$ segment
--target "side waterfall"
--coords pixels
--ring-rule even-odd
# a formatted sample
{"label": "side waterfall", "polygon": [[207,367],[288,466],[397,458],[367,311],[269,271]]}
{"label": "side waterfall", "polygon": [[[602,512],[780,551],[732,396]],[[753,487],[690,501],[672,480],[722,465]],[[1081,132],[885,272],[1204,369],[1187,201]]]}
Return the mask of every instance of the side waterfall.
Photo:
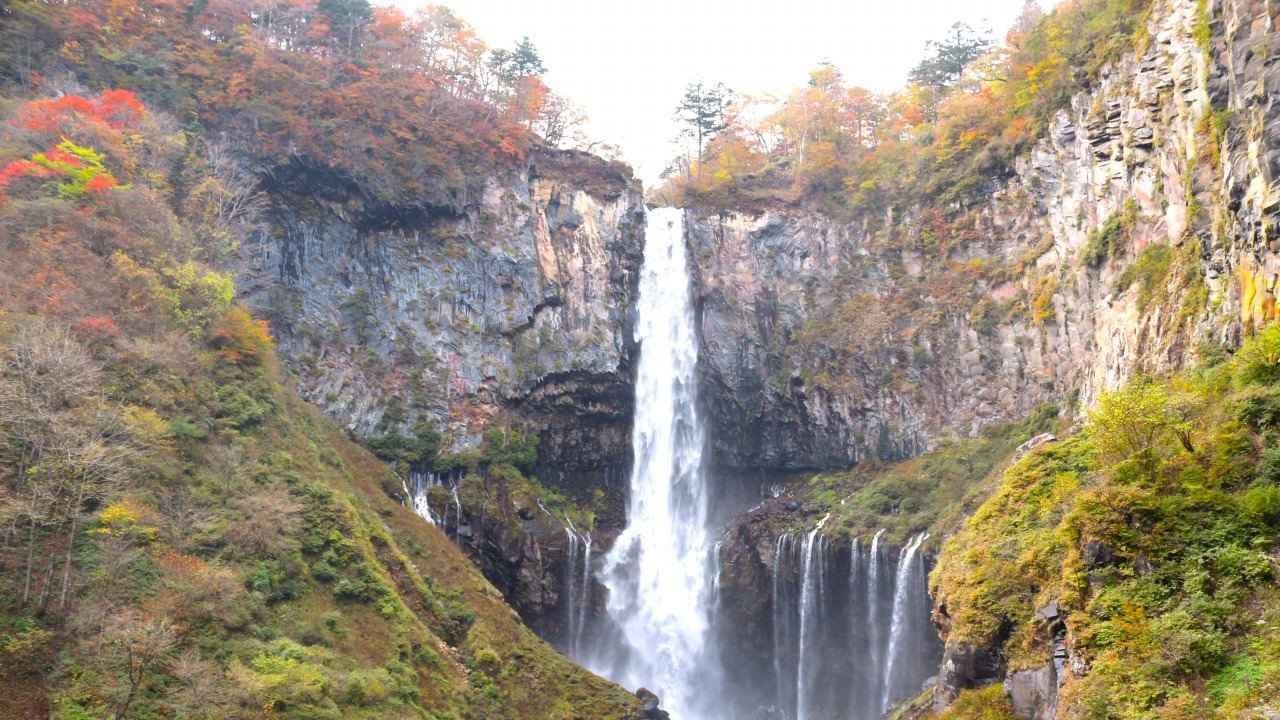
{"label": "side waterfall", "polygon": [[681,720],[705,719],[716,715],[719,676],[715,653],[708,652],[713,583],[709,576],[708,489],[702,465],[704,433],[697,409],[696,368],[698,349],[684,238],[683,211],[659,208],[648,213],[636,333],[640,345],[633,434],[634,459],[626,528],[605,558],[599,577],[608,590],[607,613],[620,634],[621,648],[588,664],[628,688],[643,686],[657,692],[672,716]]}
{"label": "side waterfall", "polygon": [[920,590],[918,586],[925,576],[922,565],[914,561],[919,548],[928,537],[927,533],[914,538],[902,549],[895,580],[892,622],[887,652],[887,660],[881,704],[882,713],[895,698],[895,692],[904,689],[904,684],[894,673],[905,651],[904,646],[911,607],[912,595]]}
{"label": "side waterfall", "polygon": [[830,517],[829,513],[821,519],[807,536],[802,547],[804,561],[800,602],[799,643],[796,689],[797,720],[808,720],[808,708],[811,698],[810,688],[806,684],[806,668],[812,664],[812,647],[808,648],[810,652],[806,654],[806,642],[814,631],[814,627],[821,626],[821,612],[825,595],[825,572],[813,572],[816,537],[817,566],[821,568],[824,564],[825,537],[820,537],[819,533]]}
{"label": "side waterfall", "polygon": [[894,701],[916,696],[925,680],[935,674],[942,649],[930,621],[926,563],[920,550],[928,535],[915,536],[895,556],[887,552],[880,531],[867,546],[857,539],[843,547],[821,534],[826,518],[806,533],[782,534],[775,543],[770,582],[772,592],[773,662],[776,699],[762,703],[762,717],[802,720],[833,719],[878,720]]}

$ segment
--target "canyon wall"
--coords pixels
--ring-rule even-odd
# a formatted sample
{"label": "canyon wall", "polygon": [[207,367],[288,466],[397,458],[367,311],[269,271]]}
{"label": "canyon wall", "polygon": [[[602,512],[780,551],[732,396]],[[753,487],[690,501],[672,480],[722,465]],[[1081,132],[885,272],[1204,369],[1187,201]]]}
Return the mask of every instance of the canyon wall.
{"label": "canyon wall", "polygon": [[537,153],[512,176],[490,176],[477,191],[442,204],[369,216],[358,195],[283,183],[273,191],[269,227],[248,250],[241,286],[248,301],[268,319],[304,395],[360,437],[408,431],[422,419],[442,432],[448,452],[478,446],[485,430],[517,422],[541,436],[543,461],[562,470],[596,470],[629,461],[633,343],[630,314],[635,302],[643,239],[643,209],[626,168],[584,154],[549,150]]}
{"label": "canyon wall", "polygon": [[1195,356],[1200,342],[1236,342],[1243,324],[1275,317],[1277,160],[1275,111],[1268,101],[1273,8],[1258,2],[1209,3],[1203,14],[1193,0],[1157,2],[1138,54],[1104,71],[1096,90],[1078,96],[1006,178],[991,178],[979,203],[945,208],[916,207],[905,218],[860,218],[843,223],[801,210],[700,215],[691,232],[702,313],[704,379],[717,464],[730,468],[833,468],[870,458],[899,459],[916,455],[944,435],[971,436],[984,423],[1017,419],[1045,401],[1086,408],[1097,394],[1140,372],[1158,373],[1179,367]]}
{"label": "canyon wall", "polygon": [[[1273,101],[1280,52],[1274,4],[1250,0],[1162,0],[1155,4],[1137,53],[1104,71],[1096,89],[1077,96],[1008,176],[988,182],[981,203],[947,208],[953,221],[940,226],[938,209],[920,205],[904,217],[837,220],[796,208],[754,213],[700,214],[690,231],[703,329],[703,380],[715,461],[723,471],[831,469],[870,459],[897,460],[918,454],[946,436],[974,436],[982,424],[1019,419],[1048,401],[1075,417],[1101,394],[1139,373],[1162,374],[1237,345],[1244,333],[1276,318],[1280,266],[1280,110]],[[1052,718],[1065,668],[1086,672],[1059,610],[1050,604],[1035,615],[1051,653],[1040,667],[1010,671],[1000,648],[949,642],[939,675],[934,707],[942,708],[964,688],[1003,682],[1021,718]],[[760,631],[770,619],[769,552],[802,504],[786,512],[770,500],[731,528],[724,545],[723,599],[736,624]],[[763,640],[735,650],[764,664],[771,658]],[[944,232],[964,239],[949,245],[935,241]],[[945,611],[935,616],[946,642]]]}

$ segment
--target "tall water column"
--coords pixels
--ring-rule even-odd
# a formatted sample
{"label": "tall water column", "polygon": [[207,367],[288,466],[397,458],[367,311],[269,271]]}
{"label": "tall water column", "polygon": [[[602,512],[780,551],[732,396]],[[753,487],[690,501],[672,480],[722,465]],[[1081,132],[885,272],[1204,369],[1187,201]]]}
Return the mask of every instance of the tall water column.
{"label": "tall water column", "polygon": [[684,720],[709,720],[718,716],[720,675],[715,653],[708,652],[713,588],[710,536],[708,532],[708,489],[702,461],[704,433],[697,409],[696,371],[698,346],[684,238],[683,210],[657,209],[648,213],[636,332],[640,350],[637,372],[633,446],[634,458],[626,527],[605,559],[600,578],[608,590],[607,612],[612,623],[621,633],[620,647],[607,649],[591,665],[606,676],[630,688],[644,686],[657,693],[672,716]]}

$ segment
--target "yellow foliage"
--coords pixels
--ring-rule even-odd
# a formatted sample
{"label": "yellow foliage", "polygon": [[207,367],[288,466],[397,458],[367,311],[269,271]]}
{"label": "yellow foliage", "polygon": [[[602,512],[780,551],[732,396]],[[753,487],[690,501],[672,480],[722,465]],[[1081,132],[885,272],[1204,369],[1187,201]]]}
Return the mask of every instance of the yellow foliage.
{"label": "yellow foliage", "polygon": [[166,447],[170,445],[172,440],[172,428],[169,422],[162,418],[154,409],[132,405],[124,405],[121,417],[126,430],[140,443],[147,447]]}

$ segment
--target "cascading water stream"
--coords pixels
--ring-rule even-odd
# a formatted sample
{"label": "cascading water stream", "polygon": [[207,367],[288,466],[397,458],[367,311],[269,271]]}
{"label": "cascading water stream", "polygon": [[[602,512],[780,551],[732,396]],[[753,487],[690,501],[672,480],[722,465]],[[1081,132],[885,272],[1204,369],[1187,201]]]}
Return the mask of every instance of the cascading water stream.
{"label": "cascading water stream", "polygon": [[[881,645],[882,636],[880,614],[880,580],[882,560],[880,541],[885,530],[881,529],[873,537],[869,550],[868,597],[868,612],[867,623],[869,639],[869,651],[867,659],[870,663],[875,677],[881,677],[882,660]],[[879,694],[871,695],[867,697],[869,706],[879,712],[884,704]]]}
{"label": "cascading water stream", "polygon": [[[572,520],[566,513],[567,526],[566,531],[570,539],[569,556],[567,565],[568,579],[567,585],[568,597],[567,613],[568,617],[568,646],[570,656],[576,659],[582,657],[582,641],[590,597],[592,545],[591,531],[579,532]],[[581,577],[575,576],[575,563],[580,545],[582,549]]]}
{"label": "cascading water stream", "polygon": [[605,675],[629,687],[645,686],[658,692],[672,716],[685,720],[714,717],[718,676],[715,654],[708,651],[711,593],[708,571],[708,494],[702,464],[703,430],[697,411],[696,370],[698,348],[684,239],[682,210],[658,209],[648,212],[636,334],[640,343],[633,436],[634,461],[626,528],[606,557],[600,576],[609,593],[606,611],[622,637],[622,651],[590,663]]}
{"label": "cascading water stream", "polygon": [[814,573],[814,560],[815,540],[830,516],[828,512],[807,536],[802,547],[802,554],[804,558],[800,603],[799,646],[797,664],[796,697],[796,720],[808,720],[808,708],[810,696],[810,689],[806,684],[806,669],[812,660],[806,652],[808,637],[813,631],[810,626],[815,612],[819,610],[824,594],[824,579],[822,551],[824,544],[822,539],[817,539],[818,572]]}
{"label": "cascading water stream", "polygon": [[902,549],[895,581],[893,612],[887,655],[887,660],[881,704],[883,711],[893,699],[893,690],[896,666],[902,653],[904,627],[908,620],[908,595],[912,591],[911,576],[916,567],[914,560],[918,549],[929,536],[926,532],[913,539]]}
{"label": "cascading water stream", "polygon": [[799,720],[838,718],[845,720],[878,720],[894,700],[919,694],[922,681],[936,673],[941,649],[930,620],[931,604],[927,594],[927,569],[922,551],[927,535],[913,536],[902,550],[890,552],[883,530],[873,536],[869,545],[855,538],[843,545],[837,536],[822,534],[830,517],[825,517],[804,533],[782,533],[775,541],[770,562],[774,695],[758,695],[759,717]]}

